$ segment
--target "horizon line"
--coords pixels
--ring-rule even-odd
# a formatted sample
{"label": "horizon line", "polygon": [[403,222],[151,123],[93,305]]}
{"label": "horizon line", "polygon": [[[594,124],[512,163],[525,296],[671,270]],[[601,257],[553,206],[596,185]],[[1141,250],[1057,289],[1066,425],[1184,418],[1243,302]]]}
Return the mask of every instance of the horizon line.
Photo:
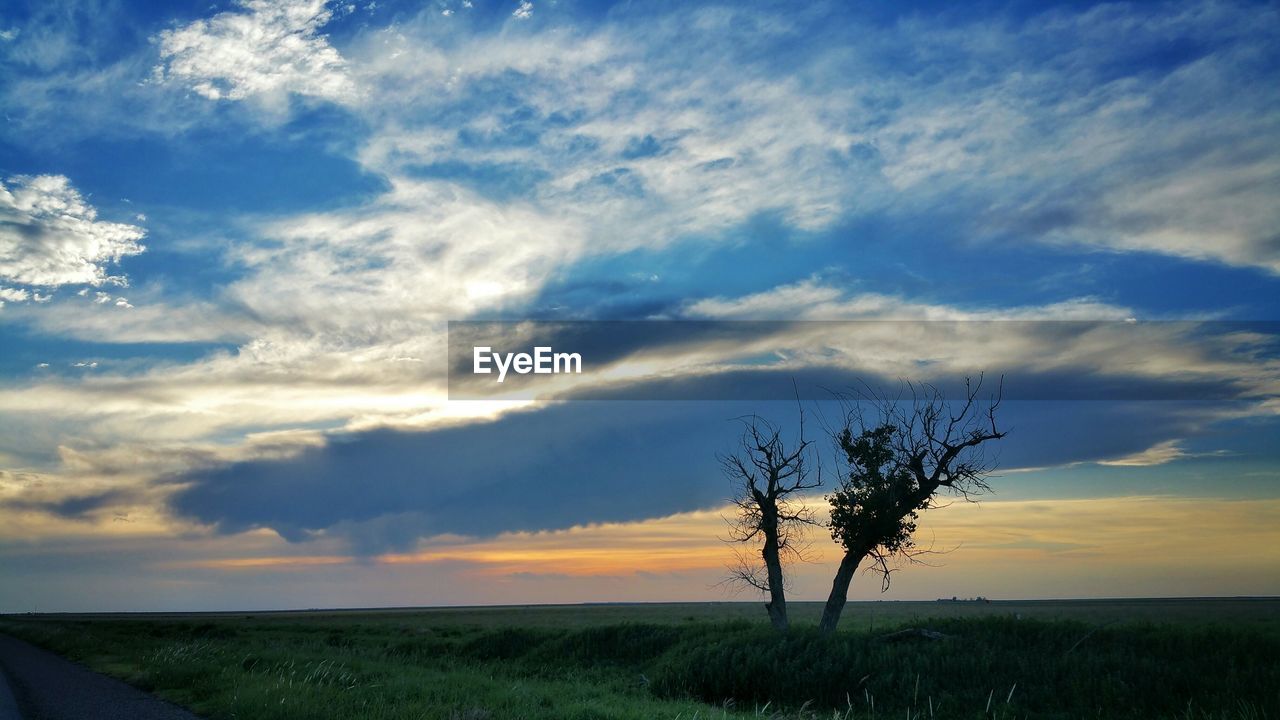
{"label": "horizon line", "polygon": [[[735,600],[708,600],[704,601],[593,601],[554,603],[523,603],[452,605],[427,605],[258,609],[188,610],[103,610],[81,611],[24,611],[0,612],[0,618],[15,616],[52,616],[185,615],[278,614],[383,612],[412,611],[530,609],[683,605],[754,605],[763,601]],[[972,603],[983,602],[991,604],[1040,603],[1143,602],[1168,601],[1280,601],[1280,595],[1238,595],[1234,596],[1135,596],[1056,598],[956,598],[868,600],[849,600],[847,605],[866,604],[907,604]],[[788,605],[823,605],[823,600],[788,600]]]}

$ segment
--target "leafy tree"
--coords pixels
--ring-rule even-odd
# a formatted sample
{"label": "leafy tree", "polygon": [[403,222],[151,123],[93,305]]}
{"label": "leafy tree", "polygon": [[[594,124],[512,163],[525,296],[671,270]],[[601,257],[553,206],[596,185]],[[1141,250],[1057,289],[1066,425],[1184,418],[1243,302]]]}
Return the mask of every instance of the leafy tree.
{"label": "leafy tree", "polygon": [[[863,395],[859,401],[847,403],[843,425],[832,434],[846,468],[839,486],[827,498],[831,506],[830,530],[832,537],[844,550],[819,626],[822,633],[834,632],[847,600],[848,588],[860,564],[869,559],[868,570],[881,574],[883,591],[888,589],[891,574],[902,561],[912,561],[920,555],[913,538],[920,512],[938,506],[940,492],[968,500],[991,489],[985,481],[994,467],[983,452],[984,444],[1008,435],[997,427],[996,412],[1000,404],[999,390],[985,401],[979,399],[982,377],[975,382],[965,381],[964,403],[949,403],[934,386],[907,384],[911,399],[892,399],[882,395]],[[862,410],[868,402],[876,410],[869,422]]]}

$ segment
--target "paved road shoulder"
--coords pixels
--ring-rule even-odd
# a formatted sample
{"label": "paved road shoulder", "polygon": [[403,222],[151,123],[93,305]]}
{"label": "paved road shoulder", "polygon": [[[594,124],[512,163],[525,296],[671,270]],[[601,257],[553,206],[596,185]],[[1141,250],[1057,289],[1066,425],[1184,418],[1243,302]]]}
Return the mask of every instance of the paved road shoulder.
{"label": "paved road shoulder", "polygon": [[[21,720],[198,720],[194,714],[115,679],[99,674],[50,652],[13,637],[0,634],[0,669],[7,678]],[[3,690],[0,690],[0,719],[9,720],[3,713]]]}
{"label": "paved road shoulder", "polygon": [[10,689],[6,673],[0,667],[0,720],[22,720],[22,717],[18,710],[17,703]]}

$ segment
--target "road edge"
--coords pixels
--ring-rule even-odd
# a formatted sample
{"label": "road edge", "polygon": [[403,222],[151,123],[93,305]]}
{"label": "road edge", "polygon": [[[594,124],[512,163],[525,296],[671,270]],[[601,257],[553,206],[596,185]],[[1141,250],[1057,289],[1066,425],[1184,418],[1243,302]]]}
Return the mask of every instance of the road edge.
{"label": "road edge", "polygon": [[0,668],[0,720],[22,720],[22,715],[19,709],[6,672],[3,668]]}

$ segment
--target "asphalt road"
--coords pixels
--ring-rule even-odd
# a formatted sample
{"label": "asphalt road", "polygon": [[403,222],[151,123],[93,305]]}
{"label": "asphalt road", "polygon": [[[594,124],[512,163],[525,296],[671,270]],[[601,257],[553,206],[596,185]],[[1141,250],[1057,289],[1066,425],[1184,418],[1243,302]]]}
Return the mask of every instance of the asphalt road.
{"label": "asphalt road", "polygon": [[[0,720],[199,720],[187,711],[119,681],[94,672],[52,653],[15,638],[0,633]],[[6,709],[7,690],[9,703]]]}
{"label": "asphalt road", "polygon": [[4,672],[0,669],[0,720],[22,720],[17,707],[16,700],[13,696]]}

